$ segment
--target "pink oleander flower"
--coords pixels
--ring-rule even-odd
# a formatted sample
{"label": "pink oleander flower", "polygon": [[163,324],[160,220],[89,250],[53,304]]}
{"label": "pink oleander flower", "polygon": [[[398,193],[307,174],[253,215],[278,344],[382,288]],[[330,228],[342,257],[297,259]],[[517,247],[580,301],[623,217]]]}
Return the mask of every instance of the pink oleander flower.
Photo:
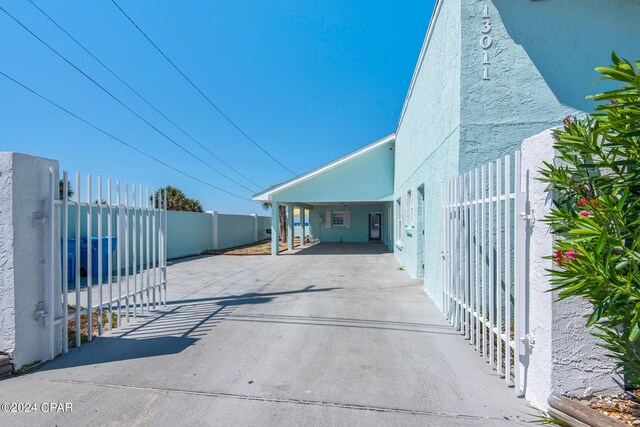
{"label": "pink oleander flower", "polygon": [[584,217],[589,217],[591,213],[590,211],[586,210],[579,213]]}
{"label": "pink oleander flower", "polygon": [[577,256],[581,255],[580,254],[580,253],[572,249],[565,253],[566,258],[570,260],[575,260]]}
{"label": "pink oleander flower", "polygon": [[575,119],[575,116],[570,114],[571,115],[567,115],[563,120],[563,123],[566,125],[568,125],[571,121]]}

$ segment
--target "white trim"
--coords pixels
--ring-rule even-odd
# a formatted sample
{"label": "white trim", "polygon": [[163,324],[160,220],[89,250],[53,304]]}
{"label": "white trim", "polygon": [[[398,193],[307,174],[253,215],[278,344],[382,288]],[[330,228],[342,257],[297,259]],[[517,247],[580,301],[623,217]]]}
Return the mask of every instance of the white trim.
{"label": "white trim", "polygon": [[275,186],[253,196],[253,200],[260,201],[269,201],[274,193],[282,191],[334,168],[364,154],[391,142],[395,142],[395,134],[390,134],[385,137],[355,151],[307,173]]}
{"label": "white trim", "polygon": [[429,24],[428,28],[418,60],[412,78],[403,106],[399,120],[396,129],[396,135],[399,130],[405,114],[410,99],[412,95],[416,80],[423,63],[426,52],[428,47],[434,30],[435,24],[437,20],[442,6],[443,0],[438,0],[434,8]]}

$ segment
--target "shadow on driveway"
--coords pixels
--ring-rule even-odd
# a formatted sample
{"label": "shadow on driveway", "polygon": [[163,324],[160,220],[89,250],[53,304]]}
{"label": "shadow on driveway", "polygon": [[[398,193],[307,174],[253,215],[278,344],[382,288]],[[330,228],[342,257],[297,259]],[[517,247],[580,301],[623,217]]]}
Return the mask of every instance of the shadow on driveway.
{"label": "shadow on driveway", "polygon": [[72,349],[69,353],[43,365],[39,370],[44,371],[67,368],[77,366],[90,365],[135,359],[178,354],[193,345],[227,317],[239,306],[263,304],[271,302],[280,296],[316,292],[329,292],[340,288],[333,287],[319,288],[309,286],[299,290],[261,293],[254,292],[228,296],[194,299],[167,301],[167,307],[137,317],[137,322],[128,325],[124,324],[120,329],[116,329],[112,334],[96,338],[93,343],[86,344],[78,349]]}

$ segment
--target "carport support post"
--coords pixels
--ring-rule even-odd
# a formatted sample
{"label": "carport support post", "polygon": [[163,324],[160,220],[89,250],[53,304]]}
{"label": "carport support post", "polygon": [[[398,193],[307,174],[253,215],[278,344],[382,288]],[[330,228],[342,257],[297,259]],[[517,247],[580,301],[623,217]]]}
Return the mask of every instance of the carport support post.
{"label": "carport support post", "polygon": [[305,209],[302,205],[300,208],[300,224],[301,232],[300,245],[302,248],[305,244]]}
{"label": "carport support post", "polygon": [[288,203],[287,208],[287,238],[288,250],[294,250],[294,205]]}
{"label": "carport support post", "polygon": [[279,253],[280,224],[280,205],[278,202],[272,201],[271,210],[271,252],[273,256],[277,256]]}

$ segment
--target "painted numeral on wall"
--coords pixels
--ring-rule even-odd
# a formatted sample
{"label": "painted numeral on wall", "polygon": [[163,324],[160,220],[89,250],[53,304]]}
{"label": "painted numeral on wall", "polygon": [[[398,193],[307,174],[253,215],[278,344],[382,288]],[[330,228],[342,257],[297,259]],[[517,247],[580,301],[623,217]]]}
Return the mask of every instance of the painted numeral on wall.
{"label": "painted numeral on wall", "polygon": [[489,68],[488,66],[484,66],[483,69],[483,80],[490,80],[489,73]]}
{"label": "painted numeral on wall", "polygon": [[489,7],[488,5],[484,5],[483,8],[483,18],[488,19],[489,17]]}
{"label": "painted numeral on wall", "polygon": [[489,53],[490,52],[487,51],[483,52],[483,65],[487,65],[490,64],[489,59]]}

